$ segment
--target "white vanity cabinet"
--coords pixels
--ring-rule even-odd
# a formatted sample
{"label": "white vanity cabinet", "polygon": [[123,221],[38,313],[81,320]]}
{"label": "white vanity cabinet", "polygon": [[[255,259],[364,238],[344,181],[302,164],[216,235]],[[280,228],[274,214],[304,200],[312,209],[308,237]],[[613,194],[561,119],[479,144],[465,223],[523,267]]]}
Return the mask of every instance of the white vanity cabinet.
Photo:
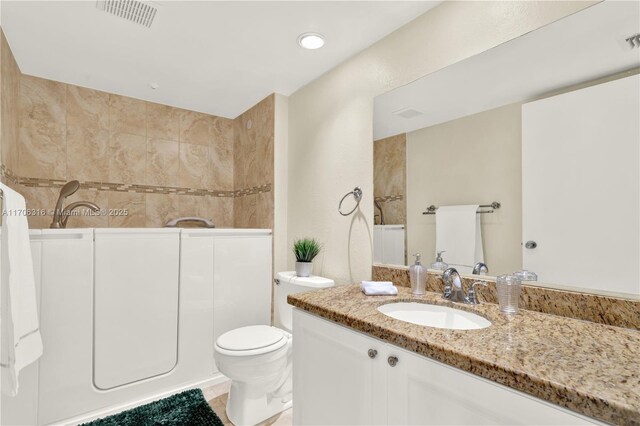
{"label": "white vanity cabinet", "polygon": [[386,424],[386,394],[381,391],[385,385],[385,377],[384,343],[294,309],[293,320],[294,343],[293,348],[293,384],[294,406],[293,413],[295,425],[310,424],[327,425],[334,424],[363,425]]}
{"label": "white vanity cabinet", "polygon": [[509,388],[370,337],[296,309],[293,318],[294,347],[293,376],[295,401],[293,416],[295,425],[338,424],[444,425],[449,424],[497,425],[584,425],[601,423]]}

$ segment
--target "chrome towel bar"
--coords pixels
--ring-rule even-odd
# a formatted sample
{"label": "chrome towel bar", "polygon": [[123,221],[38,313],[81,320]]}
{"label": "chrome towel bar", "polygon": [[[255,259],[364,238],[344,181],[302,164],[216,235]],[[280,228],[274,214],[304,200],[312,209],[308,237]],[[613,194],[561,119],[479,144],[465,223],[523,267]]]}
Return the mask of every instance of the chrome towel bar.
{"label": "chrome towel bar", "polygon": [[[480,211],[476,212],[479,214],[488,213],[493,213],[497,208],[498,210],[501,206],[502,205],[498,202],[494,201],[493,203],[486,205],[479,205],[479,208],[490,208],[490,210]],[[426,215],[431,215],[435,214],[438,207],[435,206],[435,205],[431,205],[421,214]]]}

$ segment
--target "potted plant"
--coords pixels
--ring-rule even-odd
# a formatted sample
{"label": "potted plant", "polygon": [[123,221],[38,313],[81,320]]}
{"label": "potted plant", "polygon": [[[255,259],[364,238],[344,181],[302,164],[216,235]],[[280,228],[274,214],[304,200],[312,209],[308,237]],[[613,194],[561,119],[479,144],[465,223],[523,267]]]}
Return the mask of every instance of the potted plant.
{"label": "potted plant", "polygon": [[294,245],[293,250],[296,257],[296,275],[300,277],[307,277],[311,275],[312,267],[313,266],[312,261],[320,253],[320,244],[314,239],[305,238],[294,241]]}

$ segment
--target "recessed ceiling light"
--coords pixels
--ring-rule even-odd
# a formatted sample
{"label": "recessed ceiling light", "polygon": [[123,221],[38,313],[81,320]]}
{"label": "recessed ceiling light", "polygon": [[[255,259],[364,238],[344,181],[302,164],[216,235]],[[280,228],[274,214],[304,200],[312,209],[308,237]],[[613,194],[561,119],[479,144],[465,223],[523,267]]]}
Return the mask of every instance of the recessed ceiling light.
{"label": "recessed ceiling light", "polygon": [[303,48],[312,50],[320,48],[325,44],[324,39],[322,35],[317,33],[303,33],[298,38],[298,44]]}
{"label": "recessed ceiling light", "polygon": [[159,88],[159,84],[156,82],[151,82],[150,84],[149,82],[149,87],[154,90],[158,89]]}

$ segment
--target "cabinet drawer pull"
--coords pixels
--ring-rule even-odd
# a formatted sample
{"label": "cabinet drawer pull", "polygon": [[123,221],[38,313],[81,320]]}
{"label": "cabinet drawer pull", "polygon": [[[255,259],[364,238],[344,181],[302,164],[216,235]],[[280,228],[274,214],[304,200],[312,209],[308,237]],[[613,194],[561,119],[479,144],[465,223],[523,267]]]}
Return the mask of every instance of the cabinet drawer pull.
{"label": "cabinet drawer pull", "polygon": [[398,358],[395,356],[389,356],[388,359],[388,363],[391,367],[395,367],[396,366],[398,362]]}
{"label": "cabinet drawer pull", "polygon": [[369,349],[368,352],[368,356],[373,359],[374,358],[377,356],[377,350],[373,349]]}

